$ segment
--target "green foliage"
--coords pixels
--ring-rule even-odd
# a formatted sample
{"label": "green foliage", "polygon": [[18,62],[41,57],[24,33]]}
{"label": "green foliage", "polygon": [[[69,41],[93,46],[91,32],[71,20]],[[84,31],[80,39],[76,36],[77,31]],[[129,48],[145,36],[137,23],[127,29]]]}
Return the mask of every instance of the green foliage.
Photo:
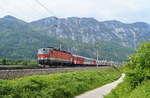
{"label": "green foliage", "polygon": [[131,83],[135,85],[135,87],[143,81],[143,80],[148,79],[150,78],[150,39],[148,42],[144,43],[142,43],[140,48],[138,50],[137,48],[137,53],[135,55],[131,56],[130,60],[126,65],[126,74],[130,77],[132,78],[128,79],[132,82]]}
{"label": "green foliage", "polygon": [[88,90],[90,90],[96,88],[105,84],[111,82],[115,80],[119,77],[121,73],[116,70],[112,68],[102,68],[104,69],[96,70],[88,70],[84,71],[68,72],[61,73],[46,75],[39,75],[29,76],[17,79],[11,80],[0,80],[0,97],[3,98],[73,98],[73,97],[82,93]]}
{"label": "green foliage", "polygon": [[150,85],[150,80],[146,81],[145,81],[139,86],[134,90],[131,92],[133,93],[131,93],[129,98],[150,98],[150,87],[149,83]]}
{"label": "green foliage", "polygon": [[146,80],[144,81],[139,85],[135,88],[133,90],[132,86],[131,86],[129,81],[125,79],[123,83],[120,84],[113,90],[112,91],[108,96],[105,96],[105,98],[150,98],[150,94],[149,93],[150,89],[150,85],[148,84],[150,84],[150,80]]}
{"label": "green foliage", "polygon": [[107,96],[105,97],[108,98],[149,98],[150,96],[148,94],[149,89],[150,91],[150,86],[148,86],[148,84],[150,80],[150,39],[148,42],[142,43],[140,48],[138,50],[137,48],[137,53],[131,56],[129,62],[127,62],[125,67],[126,78],[123,83],[122,83]]}
{"label": "green foliage", "polygon": [[6,59],[2,59],[1,62],[2,65],[6,65],[7,63],[6,64],[7,60]]}
{"label": "green foliage", "polygon": [[13,65],[26,66],[37,66],[38,64],[37,65],[37,60],[14,60],[4,59],[0,59],[0,65]]}

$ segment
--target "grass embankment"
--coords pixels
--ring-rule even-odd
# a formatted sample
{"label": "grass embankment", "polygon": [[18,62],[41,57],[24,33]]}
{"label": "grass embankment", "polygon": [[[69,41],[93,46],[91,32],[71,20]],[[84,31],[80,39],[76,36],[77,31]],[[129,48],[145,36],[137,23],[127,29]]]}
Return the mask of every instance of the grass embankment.
{"label": "grass embankment", "polygon": [[150,40],[149,40],[145,43],[141,44],[141,47],[137,49],[137,53],[131,56],[129,62],[126,63],[125,66],[124,72],[126,73],[126,77],[124,81],[124,82],[117,86],[117,88],[112,91],[106,98],[150,98]]}
{"label": "grass embankment", "polygon": [[29,76],[17,79],[11,80],[0,80],[0,98],[74,98],[72,97],[80,94],[88,90],[90,90],[96,88],[105,84],[113,81],[119,78],[121,74],[119,71],[113,68],[102,68],[104,69],[92,70],[81,71],[71,72],[67,72],[54,74],[46,75],[39,75]]}
{"label": "grass embankment", "polygon": [[143,81],[142,83],[137,86],[135,87],[137,88],[133,88],[128,81],[127,77],[124,82],[121,83],[113,90],[112,91],[108,96],[105,96],[105,98],[150,98],[150,80]]}

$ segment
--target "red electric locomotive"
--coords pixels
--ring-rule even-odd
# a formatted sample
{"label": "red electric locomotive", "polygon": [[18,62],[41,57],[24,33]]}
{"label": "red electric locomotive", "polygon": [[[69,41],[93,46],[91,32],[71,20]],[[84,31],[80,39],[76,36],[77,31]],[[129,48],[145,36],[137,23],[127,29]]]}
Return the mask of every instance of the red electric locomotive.
{"label": "red electric locomotive", "polygon": [[71,53],[63,51],[58,50],[51,47],[47,48],[42,48],[38,50],[38,54],[37,57],[38,55],[38,60],[39,64],[44,65],[63,65],[61,64],[65,65],[72,64],[72,57]]}

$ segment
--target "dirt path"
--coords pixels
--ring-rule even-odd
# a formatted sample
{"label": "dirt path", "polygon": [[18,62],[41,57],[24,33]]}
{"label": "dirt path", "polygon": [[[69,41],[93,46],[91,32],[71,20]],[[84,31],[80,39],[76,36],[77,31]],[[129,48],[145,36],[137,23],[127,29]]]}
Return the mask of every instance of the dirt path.
{"label": "dirt path", "polygon": [[101,87],[91,91],[85,93],[75,97],[76,98],[103,98],[104,95],[106,95],[114,88],[121,82],[122,82],[125,76],[125,74],[121,74],[123,75],[117,80],[111,83],[105,85]]}

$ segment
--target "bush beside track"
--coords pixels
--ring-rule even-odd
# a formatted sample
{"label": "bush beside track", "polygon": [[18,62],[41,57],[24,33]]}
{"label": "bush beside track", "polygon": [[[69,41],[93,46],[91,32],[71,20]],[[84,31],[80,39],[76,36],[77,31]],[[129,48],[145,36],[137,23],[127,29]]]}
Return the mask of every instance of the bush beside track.
{"label": "bush beside track", "polygon": [[46,75],[39,75],[29,76],[12,80],[0,80],[0,98],[74,98],[72,97],[80,94],[86,91],[96,88],[105,84],[113,81],[119,78],[121,74],[119,71],[113,68],[102,68],[104,69],[90,70],[83,71],[67,72],[54,74]]}
{"label": "bush beside track", "polygon": [[0,66],[6,65],[11,66],[37,66],[38,65],[37,60],[15,60],[5,59],[1,59],[0,57]]}
{"label": "bush beside track", "polygon": [[140,45],[142,46],[138,49],[136,54],[131,56],[129,62],[126,63],[125,66],[124,72],[126,73],[126,77],[123,83],[119,84],[116,89],[115,89],[107,96],[104,98],[150,98],[150,67],[150,40],[147,42]]}

